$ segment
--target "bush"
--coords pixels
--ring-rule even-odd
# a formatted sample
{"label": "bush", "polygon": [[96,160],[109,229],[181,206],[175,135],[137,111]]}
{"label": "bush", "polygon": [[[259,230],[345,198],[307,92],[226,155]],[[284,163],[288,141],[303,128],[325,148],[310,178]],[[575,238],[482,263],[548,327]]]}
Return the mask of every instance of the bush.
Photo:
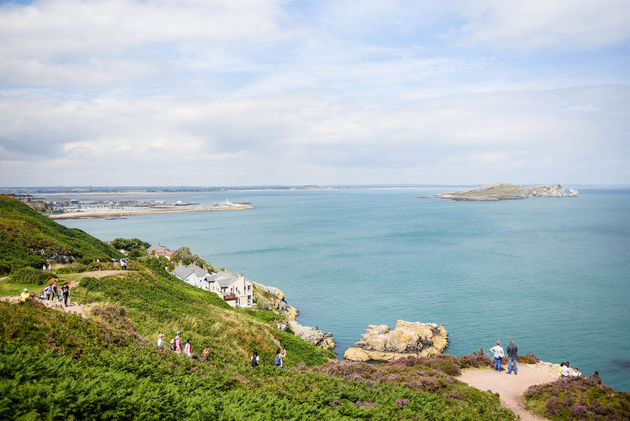
{"label": "bush", "polygon": [[39,269],[35,269],[30,267],[26,267],[24,268],[18,269],[11,274],[8,279],[8,282],[22,284],[43,285],[51,279],[58,277],[55,273],[47,271],[43,271]]}
{"label": "bush", "polygon": [[524,396],[527,408],[540,415],[557,420],[606,419],[630,419],[630,393],[617,392],[608,386],[601,385],[592,380],[582,377],[574,377],[576,378],[560,379],[550,384],[531,386]]}
{"label": "bush", "polygon": [[528,354],[519,355],[516,362],[520,363],[531,364],[535,364],[539,362],[540,360],[533,354]]}
{"label": "bush", "polygon": [[145,250],[150,247],[150,244],[141,240],[137,238],[128,239],[120,238],[116,238],[111,242],[112,246],[118,250],[124,250],[128,251],[137,250]]}

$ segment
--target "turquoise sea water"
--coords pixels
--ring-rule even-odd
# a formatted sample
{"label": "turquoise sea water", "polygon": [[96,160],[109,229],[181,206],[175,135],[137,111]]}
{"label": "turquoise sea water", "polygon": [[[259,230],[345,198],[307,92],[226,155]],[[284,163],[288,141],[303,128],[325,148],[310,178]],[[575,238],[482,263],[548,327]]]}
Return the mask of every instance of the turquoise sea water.
{"label": "turquoise sea water", "polygon": [[145,215],[116,220],[64,220],[63,225],[80,228],[104,241],[119,237],[136,237],[174,249],[185,245],[214,264],[242,274],[253,280],[285,290],[288,302],[301,310],[300,322],[333,332],[339,356],[357,340],[369,324],[395,325],[397,319],[444,323],[451,343],[445,352],[461,355],[514,338],[521,353],[533,353],[545,361],[568,361],[587,375],[598,369],[606,383],[626,392],[630,390],[630,189],[581,189],[581,198],[552,198],[490,203],[460,202],[423,198],[446,189],[412,188],[407,189],[354,189],[311,191],[267,191],[216,193],[178,193],[141,195],[143,199],[184,200],[210,204],[225,200],[250,200],[256,206],[254,210]]}

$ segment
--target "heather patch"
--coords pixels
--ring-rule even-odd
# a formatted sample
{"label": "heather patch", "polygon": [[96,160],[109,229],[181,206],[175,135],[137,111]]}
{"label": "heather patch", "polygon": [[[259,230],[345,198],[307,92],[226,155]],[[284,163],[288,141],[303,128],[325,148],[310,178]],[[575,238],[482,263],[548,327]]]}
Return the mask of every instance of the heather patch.
{"label": "heather patch", "polygon": [[583,377],[576,378],[560,379],[555,382],[543,385],[536,385],[529,388],[525,395],[526,407],[533,412],[554,420],[579,420],[583,419],[596,420],[621,420],[630,419],[630,393],[618,392],[608,386],[602,385]]}

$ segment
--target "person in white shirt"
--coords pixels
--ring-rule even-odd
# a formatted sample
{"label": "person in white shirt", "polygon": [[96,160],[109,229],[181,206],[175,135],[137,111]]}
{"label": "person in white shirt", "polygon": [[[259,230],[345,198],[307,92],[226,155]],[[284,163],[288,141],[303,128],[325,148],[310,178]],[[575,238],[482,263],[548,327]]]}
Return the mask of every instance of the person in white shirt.
{"label": "person in white shirt", "polygon": [[564,377],[569,377],[571,373],[570,364],[567,360],[561,370],[561,376]]}
{"label": "person in white shirt", "polygon": [[159,334],[159,338],[157,342],[157,346],[161,348],[165,347],[164,346],[163,337],[166,335],[162,334]]}
{"label": "person in white shirt", "polygon": [[505,354],[503,349],[500,345],[500,340],[496,340],[496,346],[490,348],[490,353],[491,351],[494,355],[494,368],[496,372],[500,372],[501,370],[501,361]]}

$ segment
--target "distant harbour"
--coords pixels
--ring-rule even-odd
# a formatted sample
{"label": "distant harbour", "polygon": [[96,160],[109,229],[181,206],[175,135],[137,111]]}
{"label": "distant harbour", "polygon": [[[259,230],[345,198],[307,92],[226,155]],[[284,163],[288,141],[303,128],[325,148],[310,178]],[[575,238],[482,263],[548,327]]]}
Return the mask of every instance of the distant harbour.
{"label": "distant harbour", "polygon": [[88,219],[101,218],[110,219],[136,215],[155,214],[190,212],[225,211],[230,210],[243,210],[254,208],[250,203],[244,202],[234,203],[228,201],[217,204],[211,206],[197,207],[186,207],[182,206],[170,207],[154,207],[143,209],[107,209],[107,208],[90,211],[91,210],[72,212],[67,212],[48,215],[52,219],[60,220],[65,219]]}

